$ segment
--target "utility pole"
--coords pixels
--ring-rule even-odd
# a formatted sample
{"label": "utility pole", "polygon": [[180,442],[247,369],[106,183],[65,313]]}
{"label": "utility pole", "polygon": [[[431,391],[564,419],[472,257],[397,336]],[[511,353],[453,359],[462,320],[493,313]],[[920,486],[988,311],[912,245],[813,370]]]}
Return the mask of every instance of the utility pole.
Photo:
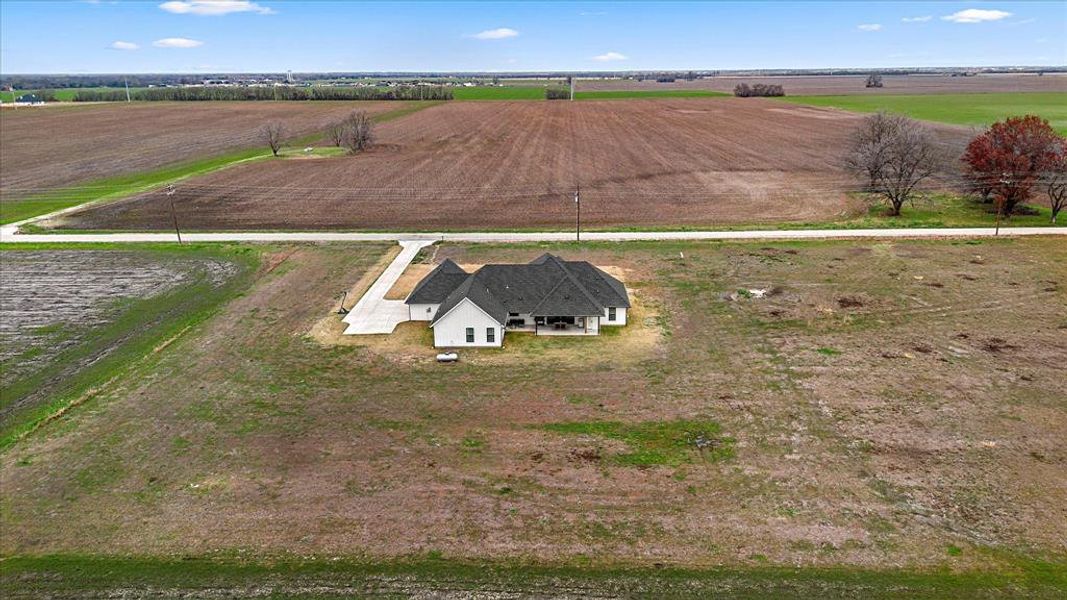
{"label": "utility pole", "polygon": [[580,243],[580,184],[576,184],[576,189],[574,195],[574,199],[576,206],[576,241]]}
{"label": "utility pole", "polygon": [[177,238],[180,245],[183,243],[181,237],[175,210],[173,198],[175,191],[175,187],[169,184],[166,192],[169,202],[170,210],[174,227],[176,232]]}
{"label": "utility pole", "polygon": [[575,97],[575,81],[573,76],[568,77],[570,85],[570,101],[574,101]]}
{"label": "utility pole", "polygon": [[129,89],[128,82],[128,78],[124,76],[124,81],[126,94],[127,102],[131,102],[130,90]]}

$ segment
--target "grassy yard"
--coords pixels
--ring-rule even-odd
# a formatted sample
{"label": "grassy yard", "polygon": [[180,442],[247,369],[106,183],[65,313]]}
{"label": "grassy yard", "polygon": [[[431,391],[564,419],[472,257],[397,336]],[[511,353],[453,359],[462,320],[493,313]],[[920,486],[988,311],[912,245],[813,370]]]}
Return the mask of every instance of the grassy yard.
{"label": "grassy yard", "polygon": [[565,579],[633,595],[716,593],[844,597],[1051,596],[1064,585],[1064,470],[1065,388],[1059,359],[1067,350],[1067,248],[1056,238],[971,241],[843,241],[835,242],[444,245],[426,255],[467,264],[529,260],[547,250],[619,273],[638,309],[615,335],[541,343],[509,332],[501,351],[462,352],[459,364],[437,365],[419,323],[394,336],[346,337],[336,309],[340,290],[352,290],[390,247],[378,243],[259,246],[263,265],[243,293],[143,363],[103,385],[90,400],[1,452],[0,527],[5,585],[62,591],[64,585],[192,587],[216,584],[241,591],[262,575],[285,596],[321,582],[324,597],[348,583],[357,586],[483,586],[476,564],[490,581],[537,590]]}
{"label": "grassy yard", "polygon": [[[146,172],[94,180],[79,185],[22,198],[18,198],[0,203],[0,224],[7,224],[90,202],[115,200],[159,188],[166,185],[249,161],[268,159],[273,156],[265,146],[234,151],[221,155],[183,162]],[[411,103],[401,108],[376,115],[372,117],[377,124],[406,116],[438,103],[427,101]],[[288,141],[284,154],[289,157],[300,153],[304,146],[318,142],[322,137],[320,133]],[[328,155],[330,151],[322,150],[315,154]]]}
{"label": "grassy yard", "polygon": [[981,128],[1008,117],[1035,114],[1045,118],[1060,135],[1067,135],[1067,92],[1031,93],[934,94],[919,95],[825,96],[788,96],[781,99],[786,102],[838,108],[861,112],[872,112],[883,110],[901,113],[920,119]]}

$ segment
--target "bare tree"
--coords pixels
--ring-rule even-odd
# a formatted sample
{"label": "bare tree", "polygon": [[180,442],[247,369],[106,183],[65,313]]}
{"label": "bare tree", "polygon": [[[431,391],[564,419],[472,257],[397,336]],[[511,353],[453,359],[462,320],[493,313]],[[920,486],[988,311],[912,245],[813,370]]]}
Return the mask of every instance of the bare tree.
{"label": "bare tree", "polygon": [[868,88],[879,88],[883,87],[883,82],[882,75],[877,73],[872,73],[867,77],[865,86]]}
{"label": "bare tree", "polygon": [[1058,213],[1067,206],[1067,140],[1061,139],[1049,163],[1046,171],[1041,174],[1040,180],[1049,199],[1051,210],[1051,223],[1056,224]]}
{"label": "bare tree", "polygon": [[846,166],[850,171],[863,175],[867,180],[866,191],[871,192],[875,191],[879,173],[884,161],[883,155],[893,128],[893,116],[883,111],[879,111],[865,119],[862,125],[852,135],[849,153],[846,158]]}
{"label": "bare tree", "polygon": [[277,121],[273,121],[264,125],[261,129],[261,134],[262,138],[268,145],[272,151],[273,155],[277,156],[282,144],[282,140],[285,134],[285,128],[283,124]]}
{"label": "bare tree", "polygon": [[344,140],[344,132],[345,130],[343,122],[338,122],[328,126],[326,130],[326,138],[336,147],[340,147]]}
{"label": "bare tree", "polygon": [[373,122],[366,112],[362,111],[354,111],[345,118],[342,122],[343,128],[342,145],[347,148],[350,153],[355,153],[368,149],[373,142],[374,137],[373,132]]}
{"label": "bare tree", "polygon": [[918,184],[939,171],[943,161],[932,133],[921,123],[901,115],[877,113],[868,117],[854,135],[845,167],[852,172],[867,179],[869,191],[882,196],[890,206],[890,215],[899,216],[904,203],[910,199]]}

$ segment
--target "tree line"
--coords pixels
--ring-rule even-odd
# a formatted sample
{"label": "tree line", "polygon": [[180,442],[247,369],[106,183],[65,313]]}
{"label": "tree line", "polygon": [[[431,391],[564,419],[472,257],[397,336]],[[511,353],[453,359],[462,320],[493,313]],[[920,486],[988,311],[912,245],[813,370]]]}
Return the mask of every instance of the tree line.
{"label": "tree line", "polygon": [[[130,91],[130,99],[138,101],[275,101],[378,100],[450,100],[454,97],[450,87],[438,86],[355,87],[198,87],[154,88]],[[80,90],[74,98],[76,102],[126,101],[127,97],[125,89],[113,90]]]}
{"label": "tree line", "polygon": [[738,97],[774,97],[785,96],[783,85],[773,84],[765,84],[759,83],[751,85],[745,83],[741,83],[734,87],[734,95]]}
{"label": "tree line", "polygon": [[1059,213],[1067,204],[1067,139],[1057,134],[1046,120],[1034,115],[1007,118],[972,139],[961,156],[955,155],[938,142],[929,126],[902,115],[879,112],[867,117],[853,135],[845,161],[846,169],[865,180],[865,190],[880,197],[888,204],[890,216],[899,216],[905,203],[913,198],[922,182],[935,177],[956,172],[963,192],[995,205],[997,215],[1010,216],[1037,193],[1045,192],[1051,208],[1051,219],[1054,224]]}

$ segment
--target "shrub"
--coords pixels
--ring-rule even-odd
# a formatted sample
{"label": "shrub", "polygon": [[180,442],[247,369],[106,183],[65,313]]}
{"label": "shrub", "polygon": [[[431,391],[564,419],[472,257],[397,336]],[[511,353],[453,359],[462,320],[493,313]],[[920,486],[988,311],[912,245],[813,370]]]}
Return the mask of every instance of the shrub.
{"label": "shrub", "polygon": [[738,97],[772,97],[785,96],[784,88],[780,85],[776,84],[764,84],[758,83],[751,86],[745,83],[741,83],[736,86],[734,90],[734,95]]}

